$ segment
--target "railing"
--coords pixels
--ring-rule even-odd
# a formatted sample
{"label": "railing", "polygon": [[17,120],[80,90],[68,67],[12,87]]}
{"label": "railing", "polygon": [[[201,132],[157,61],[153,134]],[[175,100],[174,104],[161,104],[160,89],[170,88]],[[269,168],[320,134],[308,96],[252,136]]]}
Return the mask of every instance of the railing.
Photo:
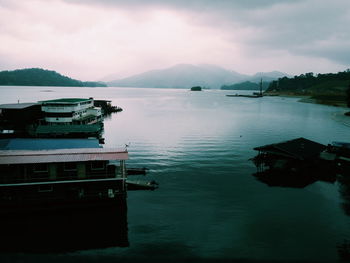
{"label": "railing", "polygon": [[49,176],[43,176],[39,178],[0,178],[0,188],[2,184],[13,184],[34,183],[38,183],[42,182],[43,183],[61,181],[70,181],[77,180],[82,181],[92,179],[97,179],[118,178],[122,178],[121,174],[117,173],[98,173],[94,174],[86,174],[86,177],[82,178],[79,178],[77,174],[73,175],[72,174],[68,175],[59,175],[55,178],[49,178]]}

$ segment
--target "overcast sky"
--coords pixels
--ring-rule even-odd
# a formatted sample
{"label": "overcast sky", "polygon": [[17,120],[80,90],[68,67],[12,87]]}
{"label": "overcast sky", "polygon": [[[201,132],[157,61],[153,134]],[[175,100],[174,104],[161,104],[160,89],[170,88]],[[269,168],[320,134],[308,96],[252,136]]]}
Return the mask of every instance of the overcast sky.
{"label": "overcast sky", "polygon": [[213,64],[245,74],[278,70],[294,75],[309,72],[321,73],[343,71],[350,67],[350,0],[344,0],[122,0],[0,0],[0,70],[11,70],[20,68],[37,67],[58,71],[59,73],[83,80],[98,80],[112,74],[120,78],[150,70],[169,67],[179,63],[202,64]]}

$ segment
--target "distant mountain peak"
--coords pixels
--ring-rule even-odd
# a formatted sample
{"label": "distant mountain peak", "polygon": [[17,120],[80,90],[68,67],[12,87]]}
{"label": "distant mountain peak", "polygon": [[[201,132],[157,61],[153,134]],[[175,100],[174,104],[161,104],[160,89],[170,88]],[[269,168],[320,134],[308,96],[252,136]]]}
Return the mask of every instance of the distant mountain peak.
{"label": "distant mountain peak", "polygon": [[244,80],[249,76],[225,69],[219,66],[207,64],[202,64],[196,65],[183,63],[181,64],[177,64],[171,67],[163,69],[153,70],[107,83],[111,86],[142,87],[157,88],[189,88],[193,86],[199,86],[211,88],[219,88],[224,84],[236,83]]}
{"label": "distant mountain peak", "polygon": [[134,75],[129,77],[108,82],[108,86],[157,88],[189,88],[193,86],[200,86],[208,88],[219,88],[224,85],[230,85],[246,81],[258,82],[262,78],[267,82],[274,80],[287,75],[287,74],[278,71],[266,72],[259,72],[252,76],[242,74],[216,65],[208,64],[200,64],[196,65],[184,63],[180,63],[164,69],[157,69]]}

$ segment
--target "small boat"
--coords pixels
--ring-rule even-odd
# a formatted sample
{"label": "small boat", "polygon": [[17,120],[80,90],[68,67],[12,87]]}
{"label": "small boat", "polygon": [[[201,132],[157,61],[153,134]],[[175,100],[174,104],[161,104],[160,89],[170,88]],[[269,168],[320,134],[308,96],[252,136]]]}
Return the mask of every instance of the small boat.
{"label": "small boat", "polygon": [[148,182],[142,181],[134,181],[126,180],[127,190],[153,190],[157,189],[159,184],[153,180],[153,181]]}
{"label": "small boat", "polygon": [[259,98],[263,96],[261,95],[247,95],[235,94],[233,95],[229,94],[225,96],[230,97],[239,97],[254,98]]}

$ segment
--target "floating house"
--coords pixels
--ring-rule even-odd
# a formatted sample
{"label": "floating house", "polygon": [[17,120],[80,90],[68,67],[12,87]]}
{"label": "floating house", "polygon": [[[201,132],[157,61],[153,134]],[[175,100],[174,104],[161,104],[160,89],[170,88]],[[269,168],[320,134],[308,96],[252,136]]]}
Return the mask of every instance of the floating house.
{"label": "floating house", "polygon": [[[104,203],[109,200],[111,201],[121,198],[125,198],[126,192],[126,167],[125,162],[128,158],[128,153],[126,150],[101,148],[74,148],[56,149],[59,143],[54,141],[62,139],[52,139],[52,148],[44,150],[42,149],[22,150],[20,146],[21,142],[12,142],[8,140],[0,140],[0,144],[3,148],[0,151],[0,206],[4,212],[11,208],[20,209],[44,208],[52,205],[76,205],[100,203]],[[36,139],[32,139],[32,142],[28,142],[25,148],[35,144],[40,145],[46,144],[49,145],[48,140],[37,143]],[[68,139],[61,141],[61,147],[71,142]],[[95,140],[90,142],[96,146],[98,141]]]}
{"label": "floating house", "polygon": [[78,98],[61,98],[63,99],[48,100],[39,102],[41,105],[41,109],[44,114],[44,119],[46,124],[51,125],[69,125],[76,124],[80,125],[97,123],[102,121],[102,113],[101,108],[95,107],[93,98],[86,99]]}
{"label": "floating house", "polygon": [[16,103],[14,104],[4,104],[0,105],[0,137],[7,137],[26,136],[26,130],[30,124],[31,124],[42,118],[43,118],[43,113],[41,110],[41,105],[37,103]]}
{"label": "floating house", "polygon": [[72,137],[76,138],[83,137],[93,137],[100,138],[103,128],[103,122],[102,109],[95,106],[93,98],[86,99],[82,98],[64,98],[60,99],[41,101],[37,103],[29,103],[7,104],[0,105],[0,138],[17,137],[35,137],[39,138],[44,137],[48,138],[53,137]]}
{"label": "floating house", "polygon": [[278,143],[270,144],[254,148],[254,150],[258,151],[258,155],[253,159],[259,170],[263,170],[264,168],[273,169],[285,169],[289,168],[298,167],[299,165],[306,166],[310,164],[319,159],[320,153],[326,149],[326,146],[322,144],[303,138],[295,139]]}
{"label": "floating house", "polygon": [[78,98],[63,98],[61,99],[50,100],[44,101],[40,101],[41,107],[44,117],[44,119],[40,121],[38,125],[34,125],[31,134],[35,137],[98,137],[102,131],[103,127],[102,109],[94,106],[93,98],[86,99]]}
{"label": "floating house", "polygon": [[102,110],[103,115],[107,115],[112,113],[115,112],[119,112],[123,109],[117,106],[113,106],[111,100],[94,100],[94,105],[97,107],[101,108]]}
{"label": "floating house", "polygon": [[97,139],[50,138],[12,138],[10,139],[0,139],[0,212],[7,212],[12,209],[19,211],[37,209],[48,209],[52,204],[58,207],[67,206],[85,206],[110,204],[114,205],[125,199],[127,190],[153,190],[159,187],[155,181],[148,182],[128,180],[128,175],[146,174],[146,168],[133,168],[127,169],[125,163],[128,158],[128,153],[125,149],[103,148]]}
{"label": "floating house", "polygon": [[333,182],[335,181],[336,169],[335,155],[327,151],[327,146],[304,138],[298,138],[291,140],[262,146],[254,148],[259,154],[252,159],[257,168],[257,173],[255,175],[261,180],[267,182],[271,185],[295,185],[304,186],[318,180],[323,180]]}

